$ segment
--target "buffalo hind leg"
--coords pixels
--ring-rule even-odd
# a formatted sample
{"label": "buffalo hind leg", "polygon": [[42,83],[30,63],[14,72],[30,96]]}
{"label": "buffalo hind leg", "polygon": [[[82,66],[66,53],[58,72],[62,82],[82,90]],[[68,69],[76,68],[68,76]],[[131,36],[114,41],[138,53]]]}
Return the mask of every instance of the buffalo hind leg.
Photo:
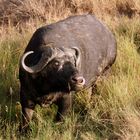
{"label": "buffalo hind leg", "polygon": [[63,121],[64,120],[64,116],[70,111],[72,103],[71,104],[72,100],[71,102],[72,98],[71,100],[71,94],[64,94],[60,99],[59,98],[55,104],[58,106],[58,109],[55,121],[58,122]]}

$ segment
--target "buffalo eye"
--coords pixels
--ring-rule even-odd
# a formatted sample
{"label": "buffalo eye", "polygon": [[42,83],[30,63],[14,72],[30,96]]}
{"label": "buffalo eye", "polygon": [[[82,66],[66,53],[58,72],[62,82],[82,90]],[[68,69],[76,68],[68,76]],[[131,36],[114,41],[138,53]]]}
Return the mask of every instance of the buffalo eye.
{"label": "buffalo eye", "polygon": [[58,62],[53,63],[56,65],[54,66],[59,66],[61,64]]}
{"label": "buffalo eye", "polygon": [[63,67],[61,62],[57,61],[55,61],[53,67],[58,70],[58,71],[62,69],[62,67]]}
{"label": "buffalo eye", "polygon": [[55,63],[54,61],[54,67],[59,67],[61,65],[60,62],[56,61]]}

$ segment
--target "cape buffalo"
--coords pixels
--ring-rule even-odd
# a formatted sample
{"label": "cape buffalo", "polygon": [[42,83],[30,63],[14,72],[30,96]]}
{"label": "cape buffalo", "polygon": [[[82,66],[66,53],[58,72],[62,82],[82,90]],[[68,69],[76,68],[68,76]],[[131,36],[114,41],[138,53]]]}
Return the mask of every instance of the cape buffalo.
{"label": "cape buffalo", "polygon": [[77,91],[83,88],[94,84],[98,77],[114,63],[116,56],[116,42],[114,37],[110,30],[103,24],[92,15],[88,14],[89,15],[79,15],[70,17],[63,20],[40,28],[36,30],[28,44],[22,57],[21,57],[19,73],[20,81],[20,99],[22,107],[23,117],[23,123],[22,127],[25,128],[29,125],[28,124],[32,117],[34,108],[37,103],[43,106],[54,103],[58,106],[58,111],[56,117],[57,121],[61,120],[63,115],[67,112],[70,106],[70,91]]}

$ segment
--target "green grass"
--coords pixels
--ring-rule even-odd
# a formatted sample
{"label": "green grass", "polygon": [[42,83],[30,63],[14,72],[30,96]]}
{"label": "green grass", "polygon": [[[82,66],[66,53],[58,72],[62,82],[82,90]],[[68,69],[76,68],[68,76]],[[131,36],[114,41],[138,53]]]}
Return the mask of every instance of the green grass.
{"label": "green grass", "polygon": [[127,139],[133,139],[138,140],[140,137],[140,118],[139,120],[140,114],[140,55],[137,48],[140,48],[140,20],[136,18],[130,19],[122,17],[120,21],[114,26],[110,24],[114,22],[108,22],[114,33],[117,40],[118,52],[117,58],[115,63],[111,69],[109,74],[100,78],[97,82],[97,88],[93,96],[86,92],[79,93],[74,96],[74,101],[73,108],[71,114],[66,117],[64,123],[60,124],[56,124],[52,121],[55,114],[55,106],[45,109],[38,106],[34,115],[33,121],[31,123],[31,132],[25,136],[22,136],[17,132],[20,120],[21,120],[21,108],[19,102],[19,82],[18,75],[19,59],[22,53],[30,38],[35,28],[23,30],[20,34],[17,29],[11,27],[5,32],[3,32],[3,35],[0,39],[0,108],[0,139],[20,139],[53,140],[57,139],[66,140],[88,140],[113,139],[117,138],[126,140]]}

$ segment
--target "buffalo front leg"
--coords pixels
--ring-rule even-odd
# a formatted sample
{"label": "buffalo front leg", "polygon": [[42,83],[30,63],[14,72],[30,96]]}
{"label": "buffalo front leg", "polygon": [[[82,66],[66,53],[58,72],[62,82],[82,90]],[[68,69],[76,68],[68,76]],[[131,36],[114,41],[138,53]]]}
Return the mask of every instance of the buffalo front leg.
{"label": "buffalo front leg", "polygon": [[56,104],[58,107],[57,115],[56,116],[56,120],[57,122],[60,121],[64,120],[64,116],[69,112],[70,112],[72,103],[72,99],[71,94],[64,94],[61,98],[57,100]]}
{"label": "buffalo front leg", "polygon": [[35,103],[31,100],[25,100],[27,101],[23,100],[25,101],[21,101],[22,109],[22,122],[20,127],[20,131],[22,132],[27,131],[28,127],[29,129],[29,124],[32,118],[35,106]]}

